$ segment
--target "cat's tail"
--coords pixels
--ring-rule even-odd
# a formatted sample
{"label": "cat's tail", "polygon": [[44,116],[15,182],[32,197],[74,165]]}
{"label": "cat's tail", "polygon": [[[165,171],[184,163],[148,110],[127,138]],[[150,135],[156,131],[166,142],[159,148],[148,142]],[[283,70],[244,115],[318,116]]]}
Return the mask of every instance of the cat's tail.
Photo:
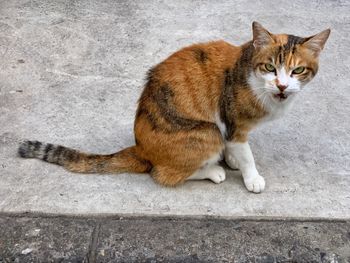
{"label": "cat's tail", "polygon": [[51,163],[57,164],[62,166],[68,170],[73,172],[86,173],[114,173],[131,172],[140,173],[149,172],[152,167],[151,163],[141,158],[137,153],[137,146],[132,146],[113,154],[106,155],[90,154],[79,152],[79,151],[62,146],[46,143],[42,143],[38,141],[24,141],[19,145],[18,152],[19,156],[23,158],[36,158]]}

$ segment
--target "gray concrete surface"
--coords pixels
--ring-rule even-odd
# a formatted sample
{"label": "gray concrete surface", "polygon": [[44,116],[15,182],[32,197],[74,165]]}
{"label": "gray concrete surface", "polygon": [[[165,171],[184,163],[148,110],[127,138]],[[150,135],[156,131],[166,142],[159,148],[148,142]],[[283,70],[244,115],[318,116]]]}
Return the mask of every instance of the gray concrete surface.
{"label": "gray concrete surface", "polygon": [[93,263],[98,262],[176,262],[180,263],[199,262],[272,263],[280,262],[289,263],[295,262],[300,263],[342,263],[350,262],[350,222],[344,222],[247,221],[210,219],[194,220],[163,218],[89,218],[55,217],[35,217],[28,215],[21,217],[11,217],[0,215],[0,225],[6,225],[6,228],[0,228],[0,263],[17,262],[68,262],[72,263],[85,262]]}
{"label": "gray concrete surface", "polygon": [[[350,69],[349,49],[350,1],[309,1],[305,0],[247,1],[92,1],[0,0],[0,212],[38,212],[56,214],[102,214],[167,215],[272,218],[350,218],[350,89],[349,85]],[[189,182],[180,187],[171,189],[158,186],[147,175],[84,175],[72,174],[59,167],[34,160],[24,160],[16,157],[16,149],[20,139],[31,139],[60,144],[95,153],[112,153],[134,143],[132,129],[137,100],[141,91],[147,69],[164,59],[174,51],[190,43],[221,39],[237,44],[250,40],[252,20],[257,20],[273,32],[285,32],[303,36],[313,34],[331,26],[332,32],[322,57],[319,74],[300,96],[293,111],[283,119],[260,128],[251,134],[251,146],[255,156],[258,168],[267,181],[266,191],[259,195],[248,193],[238,172],[229,172],[228,180],[218,186],[210,182]]]}
{"label": "gray concrete surface", "polygon": [[86,261],[89,254],[94,229],[96,225],[95,221],[87,219],[47,218],[17,217],[12,217],[0,216],[0,246],[0,263],[21,262],[65,262],[76,263]]}

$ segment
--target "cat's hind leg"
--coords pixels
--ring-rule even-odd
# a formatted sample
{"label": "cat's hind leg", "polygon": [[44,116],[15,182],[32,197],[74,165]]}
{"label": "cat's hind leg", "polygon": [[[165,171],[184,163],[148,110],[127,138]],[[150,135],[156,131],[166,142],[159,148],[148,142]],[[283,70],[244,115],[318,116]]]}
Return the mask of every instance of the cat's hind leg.
{"label": "cat's hind leg", "polygon": [[217,184],[223,182],[226,178],[225,170],[221,166],[214,164],[209,164],[211,165],[206,165],[194,171],[188,170],[184,170],[180,169],[178,170],[171,167],[161,166],[156,166],[152,169],[151,174],[154,180],[158,183],[165,186],[176,186],[186,181],[191,180],[203,180],[208,179]]}
{"label": "cat's hind leg", "polygon": [[160,184],[167,186],[175,186],[189,180],[203,180],[208,179],[217,184],[223,182],[226,178],[226,174],[224,168],[218,165],[217,163],[220,158],[221,154],[217,153],[210,158],[203,162],[201,166],[163,166],[159,165],[152,168],[151,174],[154,180]]}
{"label": "cat's hind leg", "polygon": [[151,174],[152,178],[158,183],[165,186],[176,186],[183,183],[187,177],[189,177],[193,172],[193,170],[187,169],[183,169],[178,167],[176,168],[169,166],[164,166],[156,165],[158,166],[154,166],[150,174]]}

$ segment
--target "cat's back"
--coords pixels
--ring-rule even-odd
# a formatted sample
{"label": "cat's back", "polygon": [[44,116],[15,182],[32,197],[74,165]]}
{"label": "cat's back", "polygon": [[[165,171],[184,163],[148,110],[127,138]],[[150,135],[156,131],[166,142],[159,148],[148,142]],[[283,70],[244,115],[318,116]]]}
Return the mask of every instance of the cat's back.
{"label": "cat's back", "polygon": [[160,71],[171,74],[186,73],[192,73],[190,74],[198,73],[200,74],[205,73],[213,75],[220,73],[229,67],[232,67],[235,60],[239,57],[241,48],[222,40],[218,41],[213,41],[205,43],[198,43],[183,48],[169,56],[168,58],[158,65]]}
{"label": "cat's back", "polygon": [[241,48],[221,40],[204,43],[195,44],[183,48],[173,54],[150,70],[148,74],[148,79],[143,94],[141,95],[139,108],[145,107],[148,101],[156,97],[161,100],[163,99],[159,97],[171,97],[172,105],[183,116],[193,119],[213,121],[214,115],[218,105],[218,102],[221,92],[224,75],[226,70],[232,68],[241,53]]}

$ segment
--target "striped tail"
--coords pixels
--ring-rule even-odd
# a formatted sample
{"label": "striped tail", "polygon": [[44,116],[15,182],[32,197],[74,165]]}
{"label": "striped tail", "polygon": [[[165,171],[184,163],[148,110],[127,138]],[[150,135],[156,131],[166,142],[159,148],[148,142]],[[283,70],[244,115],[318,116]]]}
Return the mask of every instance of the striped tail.
{"label": "striped tail", "polygon": [[23,158],[36,158],[44,161],[62,166],[68,170],[73,172],[86,173],[116,173],[129,172],[140,173],[149,172],[152,167],[151,163],[141,158],[137,153],[137,146],[133,146],[125,149],[113,154],[107,155],[89,154],[80,152],[63,146],[55,145],[48,143],[42,143],[38,141],[23,141],[18,148],[18,155]]}

